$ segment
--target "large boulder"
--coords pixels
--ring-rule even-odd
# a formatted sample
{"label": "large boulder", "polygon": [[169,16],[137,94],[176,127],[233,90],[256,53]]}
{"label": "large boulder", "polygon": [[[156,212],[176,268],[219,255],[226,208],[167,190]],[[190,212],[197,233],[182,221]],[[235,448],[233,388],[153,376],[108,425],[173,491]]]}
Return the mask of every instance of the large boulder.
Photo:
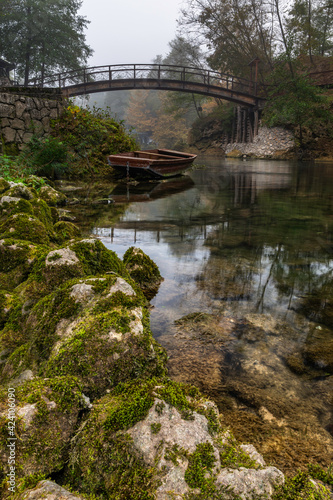
{"label": "large boulder", "polygon": [[162,276],[160,274],[158,267],[140,248],[131,247],[124,253],[123,261],[132,279],[138,284],[145,295],[149,299],[153,298],[156,294],[160,285],[163,280]]}
{"label": "large boulder", "polygon": [[[230,434],[221,433],[217,409],[214,404],[204,398],[195,387],[175,383],[167,379],[153,380],[120,385],[96,403],[87,421],[82,425],[73,441],[73,447],[66,477],[70,483],[84,493],[91,494],[104,493],[105,498],[166,500],[171,498],[234,499],[271,498],[275,486],[283,483],[285,477],[277,468],[265,466],[262,457],[254,453],[254,459],[237,444]],[[230,491],[229,476],[240,477],[246,477],[246,482],[237,481]]]}
{"label": "large boulder", "polygon": [[[0,408],[0,427],[1,453],[0,457],[4,481],[2,485],[3,493],[8,492],[11,459],[15,460],[15,482],[33,475],[44,474],[49,475],[63,468],[66,460],[71,437],[76,426],[80,409],[84,408],[86,404],[77,380],[71,377],[61,377],[50,379],[36,379],[26,382],[19,386],[1,391]],[[10,414],[8,410],[9,401],[13,410]]]}

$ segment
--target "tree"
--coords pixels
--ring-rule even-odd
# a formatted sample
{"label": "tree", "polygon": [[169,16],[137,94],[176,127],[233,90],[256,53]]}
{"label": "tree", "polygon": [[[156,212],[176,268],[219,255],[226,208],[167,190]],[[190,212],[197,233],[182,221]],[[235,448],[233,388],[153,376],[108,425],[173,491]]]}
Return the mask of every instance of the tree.
{"label": "tree", "polygon": [[290,72],[290,56],[285,55],[281,57],[272,74],[272,90],[268,101],[265,107],[263,117],[266,124],[270,126],[276,126],[280,125],[296,127],[298,129],[300,146],[303,147],[303,132],[305,127],[315,131],[319,124],[325,124],[326,129],[328,124],[332,122],[332,115],[330,110],[328,98],[324,95],[322,90],[311,82],[299,60],[292,60],[293,73]]}
{"label": "tree", "polygon": [[89,22],[83,17],[78,15],[78,11],[82,4],[82,0],[0,0],[0,13],[6,13],[0,17],[0,56],[17,64],[17,76],[23,79],[26,86],[33,79],[38,79],[42,85],[46,74],[51,73],[79,69],[93,52],[85,42],[85,36],[83,32]]}
{"label": "tree", "polygon": [[156,125],[156,113],[152,109],[149,101],[150,91],[144,90],[137,90],[132,92],[131,93],[129,104],[125,116],[126,124],[133,128],[140,138],[142,143],[148,143],[151,138],[154,129]]}
{"label": "tree", "polygon": [[324,55],[332,55],[333,43],[333,4],[331,0],[294,0],[286,20],[286,29],[288,37],[298,54],[308,54],[311,60],[314,55],[326,56]]}
{"label": "tree", "polygon": [[240,76],[248,77],[249,73],[248,65],[253,58],[259,57],[261,61],[261,69],[271,68],[274,49],[273,41],[272,10],[261,0],[189,0],[187,8],[182,11],[181,26],[190,33],[196,33],[204,37],[204,41],[208,44],[211,54],[208,59],[209,64],[215,69],[224,72],[230,72]]}

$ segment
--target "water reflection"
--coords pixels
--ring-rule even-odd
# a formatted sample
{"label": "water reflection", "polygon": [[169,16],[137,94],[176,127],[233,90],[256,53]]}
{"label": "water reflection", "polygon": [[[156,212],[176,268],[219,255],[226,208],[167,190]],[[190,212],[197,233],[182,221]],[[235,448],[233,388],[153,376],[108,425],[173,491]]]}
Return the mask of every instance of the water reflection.
{"label": "water reflection", "polygon": [[[158,265],[165,279],[152,303],[151,324],[153,333],[168,350],[170,375],[179,380],[195,383],[215,398],[224,414],[226,424],[235,425],[239,438],[252,441],[278,466],[292,469],[312,460],[328,464],[333,453],[333,407],[332,403],[333,375],[333,166],[296,164],[284,162],[214,160],[206,161],[206,168],[195,169],[187,175],[184,189],[149,186],[149,192],[137,191],[135,196],[146,196],[146,203],[136,201],[124,206],[116,221],[108,225],[105,216],[96,221],[94,231],[107,246],[121,255],[132,245],[142,248]],[[114,195],[124,196],[130,203],[134,186],[113,189]],[[198,312],[202,315],[197,322],[175,324],[175,320]],[[292,446],[287,459],[285,450]]]}
{"label": "water reflection", "polygon": [[[199,307],[210,311],[222,307],[224,303],[237,302],[234,314],[249,311],[289,316],[293,310],[302,310],[302,299],[309,301],[309,294],[316,293],[316,297],[330,286],[330,276],[332,265],[332,197],[331,170],[327,166],[295,165],[284,162],[225,162],[215,159],[208,168],[191,171],[190,175],[168,183],[128,186],[117,186],[110,194],[118,204],[122,200],[133,201],[114,224],[102,227],[97,224],[94,231],[111,248],[122,254],[129,245],[137,245],[155,259],[166,279],[154,303],[157,312],[152,314],[152,325],[157,336],[161,334],[168,322]],[[177,300],[185,293],[188,301],[185,307],[176,305]],[[164,306],[170,295],[174,297],[171,310]]]}

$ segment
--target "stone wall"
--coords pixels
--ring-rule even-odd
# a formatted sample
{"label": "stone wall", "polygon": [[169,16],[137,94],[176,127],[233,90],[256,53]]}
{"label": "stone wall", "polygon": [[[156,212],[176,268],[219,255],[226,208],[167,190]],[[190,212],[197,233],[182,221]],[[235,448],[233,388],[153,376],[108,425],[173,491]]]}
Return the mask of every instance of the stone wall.
{"label": "stone wall", "polygon": [[226,156],[231,157],[254,156],[254,157],[263,158],[281,157],[293,151],[295,144],[293,133],[280,127],[269,128],[264,126],[259,128],[258,135],[253,139],[253,143],[229,143],[224,148]]}
{"label": "stone wall", "polygon": [[40,136],[48,135],[50,131],[50,120],[57,118],[62,111],[64,104],[62,97],[57,90],[51,89],[33,89],[13,88],[0,88],[0,152],[9,154],[18,152],[31,138],[35,132]]}

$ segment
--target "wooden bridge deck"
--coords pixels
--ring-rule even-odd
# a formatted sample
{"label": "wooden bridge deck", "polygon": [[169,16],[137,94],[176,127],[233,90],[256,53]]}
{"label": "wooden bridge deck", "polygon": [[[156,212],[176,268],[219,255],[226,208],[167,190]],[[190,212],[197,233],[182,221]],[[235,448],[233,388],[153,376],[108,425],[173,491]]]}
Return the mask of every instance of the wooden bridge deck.
{"label": "wooden bridge deck", "polygon": [[253,82],[231,75],[200,68],[158,64],[133,64],[131,65],[114,65],[93,67],[65,73],[60,73],[47,78],[42,82],[34,81],[35,85],[61,88],[64,96],[70,97],[99,92],[136,89],[163,90],[196,93],[226,100],[252,108],[262,108],[265,100],[264,89]]}

